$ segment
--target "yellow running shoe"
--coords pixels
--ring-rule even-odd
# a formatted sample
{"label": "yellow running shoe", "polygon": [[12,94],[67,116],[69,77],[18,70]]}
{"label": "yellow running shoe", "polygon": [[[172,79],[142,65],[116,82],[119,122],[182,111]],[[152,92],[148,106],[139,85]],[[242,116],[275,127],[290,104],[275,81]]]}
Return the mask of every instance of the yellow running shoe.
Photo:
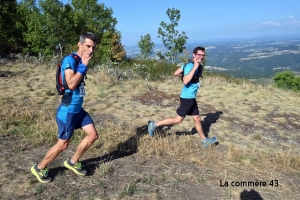
{"label": "yellow running shoe", "polygon": [[86,175],[87,171],[84,169],[82,169],[82,166],[80,162],[75,163],[77,164],[72,164],[69,158],[68,160],[64,161],[64,166],[69,169],[75,172],[76,174],[81,175]]}
{"label": "yellow running shoe", "polygon": [[37,178],[39,182],[44,183],[49,183],[51,180],[50,176],[49,178],[48,175],[48,169],[46,168],[42,170],[38,169],[37,165],[35,165],[31,167],[31,171]]}

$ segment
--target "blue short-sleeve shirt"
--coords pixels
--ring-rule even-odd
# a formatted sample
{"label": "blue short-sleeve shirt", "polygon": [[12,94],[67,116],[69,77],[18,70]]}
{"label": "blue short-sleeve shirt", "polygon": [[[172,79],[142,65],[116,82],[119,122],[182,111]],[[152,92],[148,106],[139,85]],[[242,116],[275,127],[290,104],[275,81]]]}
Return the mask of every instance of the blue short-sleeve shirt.
{"label": "blue short-sleeve shirt", "polygon": [[[196,95],[199,89],[199,83],[195,83],[189,82],[189,83],[183,86],[180,96],[181,98],[190,99],[196,98]],[[184,65],[180,67],[183,69],[183,66],[184,68],[184,76],[190,73],[190,72],[194,66],[194,64],[193,63],[189,63],[184,67]],[[199,68],[195,72],[194,76],[196,76],[198,73]]]}

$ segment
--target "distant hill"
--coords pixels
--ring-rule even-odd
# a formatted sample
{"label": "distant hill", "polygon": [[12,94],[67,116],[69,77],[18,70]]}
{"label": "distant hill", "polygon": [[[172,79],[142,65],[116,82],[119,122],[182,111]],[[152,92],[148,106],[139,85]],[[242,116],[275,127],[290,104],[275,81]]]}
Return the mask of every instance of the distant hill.
{"label": "distant hill", "polygon": [[[300,36],[299,39],[290,39],[252,40],[248,39],[225,41],[208,42],[203,44],[206,48],[207,58],[206,65],[211,66],[215,66],[230,69],[225,72],[237,77],[256,78],[262,77],[266,78],[272,76],[279,71],[287,70],[300,71],[300,49],[299,51],[300,43]],[[195,45],[191,44],[187,44],[188,51],[191,52]]]}
{"label": "distant hill", "polygon": [[[271,36],[266,36],[254,38],[228,39],[222,39],[211,41],[196,42],[196,41],[185,44],[187,49],[191,55],[193,50],[196,46],[204,46],[206,49],[206,66],[217,67],[229,69],[225,71],[220,71],[220,73],[226,73],[236,77],[255,78],[270,78],[275,74],[281,71],[290,70],[300,72],[300,35],[292,35],[278,36],[275,35]],[[134,56],[139,54],[139,47],[126,47],[128,57],[129,56]],[[155,48],[155,54],[159,51],[165,52],[166,51],[163,45],[157,45]]]}

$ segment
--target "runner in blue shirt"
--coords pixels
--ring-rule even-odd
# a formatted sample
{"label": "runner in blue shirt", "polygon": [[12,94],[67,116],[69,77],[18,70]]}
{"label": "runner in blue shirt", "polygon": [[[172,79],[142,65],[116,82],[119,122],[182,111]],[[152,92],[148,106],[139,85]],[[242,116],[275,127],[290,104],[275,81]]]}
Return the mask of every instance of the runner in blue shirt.
{"label": "runner in blue shirt", "polygon": [[174,76],[181,76],[183,72],[183,81],[184,85],[181,92],[180,97],[180,105],[177,111],[177,116],[172,118],[167,118],[163,120],[156,122],[152,121],[148,121],[148,132],[151,138],[153,137],[155,129],[160,126],[178,124],[182,123],[186,115],[192,116],[194,121],[195,127],[202,140],[203,147],[207,147],[212,144],[216,143],[217,141],[216,137],[211,137],[213,138],[206,137],[203,131],[197,103],[196,99],[196,95],[201,85],[199,78],[201,64],[204,59],[205,53],[205,47],[196,47],[193,51],[193,63],[189,63],[181,67],[174,72]]}
{"label": "runner in blue shirt", "polygon": [[41,162],[31,167],[31,171],[41,183],[47,183],[51,181],[51,179],[48,175],[48,164],[52,161],[62,152],[67,148],[75,129],[81,128],[86,133],[86,137],[82,140],[73,156],[65,161],[64,162],[64,166],[79,175],[86,175],[87,170],[83,169],[79,161],[80,157],[85,153],[96,140],[98,138],[98,134],[95,128],[93,120],[90,116],[82,107],[85,94],[83,79],[88,69],[87,67],[91,58],[92,54],[95,49],[98,39],[94,33],[89,32],[81,34],[78,44],[78,51],[73,53],[73,56],[69,55],[64,58],[62,62],[62,72],[63,82],[66,82],[67,88],[62,98],[62,102],[57,109],[56,114],[56,120],[58,127],[58,141],[54,146],[50,148]]}

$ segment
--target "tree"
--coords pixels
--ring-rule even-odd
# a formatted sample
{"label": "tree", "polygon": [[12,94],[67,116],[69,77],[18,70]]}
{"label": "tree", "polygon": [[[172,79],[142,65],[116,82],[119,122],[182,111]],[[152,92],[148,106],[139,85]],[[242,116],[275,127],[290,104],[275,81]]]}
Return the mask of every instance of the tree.
{"label": "tree", "polygon": [[99,37],[99,44],[94,53],[93,60],[91,63],[93,63],[109,59],[113,61],[121,61],[125,56],[126,52],[121,42],[121,33],[115,29],[117,21],[113,16],[113,10],[106,7],[103,3],[98,5],[97,0],[72,0],[70,4],[63,4],[61,0],[0,0],[0,53],[21,52],[32,56],[36,56],[40,55],[50,57],[57,54],[58,52],[62,55],[76,50],[79,39],[79,35],[88,31],[93,32]]}
{"label": "tree", "polygon": [[[161,27],[159,27],[158,32],[159,36],[157,37],[162,38],[162,43],[164,44],[168,51],[165,55],[171,59],[172,63],[174,63],[179,54],[182,53],[185,48],[184,46],[188,37],[187,37],[185,32],[183,30],[182,34],[179,34],[177,30],[174,28],[178,26],[178,22],[180,19],[180,10],[174,8],[170,9],[169,7],[166,13],[168,16],[170,20],[170,24],[168,24],[163,21],[160,24]],[[161,57],[162,55],[161,53],[157,54]]]}
{"label": "tree", "polygon": [[102,62],[107,62],[105,61],[110,60],[114,62],[123,60],[126,54],[126,52],[123,45],[121,43],[121,35],[119,32],[111,31],[106,31],[103,35],[100,46],[100,52],[99,52],[101,56],[98,60]]}
{"label": "tree", "polygon": [[146,59],[150,57],[150,56],[153,52],[154,46],[155,46],[154,42],[151,41],[151,36],[148,34],[144,36],[141,36],[141,40],[138,42],[138,46],[139,46],[141,52],[141,56]]}
{"label": "tree", "polygon": [[17,45],[16,41],[20,36],[18,33],[16,27],[15,29],[16,24],[16,20],[17,4],[16,0],[1,0],[0,3],[0,52],[5,52],[7,53],[13,51],[17,49]]}
{"label": "tree", "polygon": [[113,17],[113,11],[111,8],[107,8],[104,4],[97,4],[97,0],[73,0],[72,3],[74,7],[74,16],[75,22],[77,22],[81,32],[90,31],[96,33],[100,40],[98,45],[94,53],[93,60],[97,60],[103,62],[109,59],[113,61],[119,61],[125,57],[125,52],[124,47],[121,43],[121,32],[116,31],[115,27],[117,23],[117,19]]}
{"label": "tree", "polygon": [[79,27],[80,32],[84,32],[88,31],[93,32],[98,35],[101,39],[105,31],[110,30],[115,30],[115,27],[117,23],[117,19],[112,16],[113,15],[113,11],[111,8],[107,8],[104,3],[99,4],[98,5],[97,0],[72,0],[72,2],[74,9],[74,17],[76,25],[77,26]]}
{"label": "tree", "polygon": [[126,52],[124,48],[124,45],[122,45],[121,40],[121,33],[119,32],[112,32],[111,43],[110,47],[111,49],[111,60],[114,61],[120,61],[124,59],[126,55]]}
{"label": "tree", "polygon": [[26,26],[26,29],[24,33],[23,32],[23,37],[26,44],[25,45],[22,50],[24,54],[25,53],[37,55],[39,53],[43,53],[47,46],[47,42],[46,42],[45,38],[47,38],[47,34],[45,24],[45,19],[41,13],[40,14],[40,9],[38,3],[34,0],[24,0],[19,3],[20,8],[19,9],[22,14],[24,18],[24,22]]}
{"label": "tree", "polygon": [[[74,33],[74,23],[72,18],[73,12],[71,8],[68,4],[64,6],[59,0],[40,0],[40,11],[43,15],[43,18],[45,22],[44,26],[47,36],[45,39],[47,43],[46,50],[46,54],[51,55],[55,51],[59,50],[60,56],[62,57],[65,46],[76,41],[72,41],[72,37],[70,37],[70,33]],[[78,36],[75,38],[78,39]]]}

